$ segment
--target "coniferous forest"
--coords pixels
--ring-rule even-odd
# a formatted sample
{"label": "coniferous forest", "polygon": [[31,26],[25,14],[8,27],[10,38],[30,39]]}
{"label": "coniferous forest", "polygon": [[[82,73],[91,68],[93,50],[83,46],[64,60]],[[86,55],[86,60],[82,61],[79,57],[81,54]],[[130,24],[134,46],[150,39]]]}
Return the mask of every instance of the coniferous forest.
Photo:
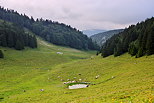
{"label": "coniferous forest", "polygon": [[106,57],[111,55],[118,56],[119,56],[127,52],[132,56],[141,57],[145,55],[150,55],[154,54],[154,17],[150,18],[152,19],[148,19],[143,22],[139,23],[135,24],[137,25],[132,25],[128,28],[127,28],[122,32],[116,35],[115,35],[108,40],[106,42],[102,47],[101,52],[103,57]]}
{"label": "coniferous forest", "polygon": [[76,29],[71,27],[71,26],[49,20],[38,19],[34,20],[33,17],[29,18],[28,16],[24,14],[20,14],[17,12],[13,10],[6,9],[2,7],[0,7],[0,19],[8,21],[29,29],[30,30],[37,35],[41,37],[45,40],[54,44],[58,45],[67,46],[78,49],[82,49],[86,50],[90,49],[93,50],[97,50],[100,48],[96,44],[92,42],[92,40],[85,35],[80,31]]}
{"label": "coniferous forest", "polygon": [[0,51],[0,58],[4,58],[4,55],[1,49]]}
{"label": "coniferous forest", "polygon": [[25,48],[24,47],[38,48],[37,47],[37,41],[35,36],[25,33],[24,29],[22,27],[18,26],[15,24],[14,24],[1,20],[0,23],[0,46],[14,48],[17,50],[21,50]]}

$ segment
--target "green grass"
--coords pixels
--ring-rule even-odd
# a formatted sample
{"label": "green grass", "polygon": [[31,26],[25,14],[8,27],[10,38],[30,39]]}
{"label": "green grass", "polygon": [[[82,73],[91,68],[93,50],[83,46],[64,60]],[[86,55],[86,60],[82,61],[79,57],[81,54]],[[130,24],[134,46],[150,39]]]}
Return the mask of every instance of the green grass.
{"label": "green grass", "polygon": [[[137,59],[126,54],[122,56],[115,58],[112,56],[105,58],[99,57],[89,58],[95,53],[90,51],[81,51],[74,49],[58,46],[52,45],[39,39],[39,48],[35,49],[26,48],[26,49],[22,51],[17,51],[12,49],[6,48],[1,48],[4,50],[6,49],[5,53],[5,59],[0,59],[0,101],[3,103],[153,103],[154,101],[154,55]],[[79,81],[77,80],[81,79],[83,80],[79,82],[89,82],[91,83],[90,87],[82,89],[70,90],[66,87],[68,86],[62,83],[67,81],[67,79]],[[59,56],[56,52],[63,52],[64,54]],[[94,78],[98,75],[100,75],[99,79]],[[44,91],[40,91],[40,89],[44,89]],[[76,77],[76,79],[73,78]]]}

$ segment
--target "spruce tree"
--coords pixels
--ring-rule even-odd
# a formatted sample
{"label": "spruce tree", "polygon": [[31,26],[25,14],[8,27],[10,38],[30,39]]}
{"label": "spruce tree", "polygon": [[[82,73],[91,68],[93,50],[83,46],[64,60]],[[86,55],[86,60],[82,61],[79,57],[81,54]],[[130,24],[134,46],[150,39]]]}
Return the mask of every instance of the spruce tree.
{"label": "spruce tree", "polygon": [[24,46],[20,40],[17,40],[15,47],[16,50],[20,50],[24,49]]}
{"label": "spruce tree", "polygon": [[7,39],[8,43],[8,47],[10,47],[10,48],[14,46],[14,41],[13,34],[9,33],[8,34],[8,41]]}
{"label": "spruce tree", "polygon": [[[148,37],[146,47],[147,51],[147,55],[151,55],[154,54],[154,34],[150,33]],[[154,33],[154,32],[153,31],[153,33]]]}
{"label": "spruce tree", "polygon": [[154,54],[154,22],[151,27],[150,29],[149,27],[150,31],[149,34],[147,38],[146,50],[148,51],[146,51],[147,55],[151,55]]}
{"label": "spruce tree", "polygon": [[5,34],[1,34],[0,39],[0,45],[4,47],[7,47],[7,42],[6,35]]}
{"label": "spruce tree", "polygon": [[134,42],[130,44],[129,47],[128,52],[131,56],[135,56],[137,53],[137,49]]}
{"label": "spruce tree", "polygon": [[143,47],[140,47],[136,56],[138,58],[143,56],[144,54]]}
{"label": "spruce tree", "polygon": [[123,54],[122,49],[122,44],[120,43],[118,43],[115,48],[114,51],[114,56],[116,57],[117,56],[121,56],[119,55]]}
{"label": "spruce tree", "polygon": [[2,50],[0,50],[0,58],[4,58],[4,56]]}
{"label": "spruce tree", "polygon": [[37,40],[35,35],[33,36],[34,42],[34,48],[37,48]]}
{"label": "spruce tree", "polygon": [[36,48],[37,46],[37,41],[35,36],[29,36],[29,46],[32,48]]}

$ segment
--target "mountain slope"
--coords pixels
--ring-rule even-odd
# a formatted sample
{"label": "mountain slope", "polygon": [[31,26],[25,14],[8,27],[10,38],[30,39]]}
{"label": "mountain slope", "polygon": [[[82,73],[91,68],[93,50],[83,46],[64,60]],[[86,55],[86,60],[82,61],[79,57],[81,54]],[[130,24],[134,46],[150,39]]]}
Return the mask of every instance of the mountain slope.
{"label": "mountain slope", "polygon": [[98,33],[105,32],[107,30],[95,29],[88,29],[90,30],[85,30],[81,31],[84,33],[82,34],[85,34],[89,37],[93,35]]}
{"label": "mountain slope", "polygon": [[80,31],[76,29],[71,27],[71,26],[49,20],[45,20],[41,19],[34,20],[33,17],[29,18],[28,16],[24,14],[25,15],[20,14],[17,12],[13,10],[5,9],[2,7],[0,7],[0,19],[2,19],[11,22],[15,23],[30,30],[37,35],[41,37],[45,40],[54,44],[58,45],[67,46],[78,49],[83,49],[85,50],[90,49],[94,49],[92,50],[98,49],[92,41],[91,39],[90,39]]}
{"label": "mountain slope", "polygon": [[[59,46],[53,45],[37,37],[38,44],[38,48],[33,49],[27,48],[21,51],[17,51],[13,49],[1,47],[5,55],[5,59],[0,59],[0,79],[1,77],[0,86],[0,102],[3,103],[48,103],[65,103],[63,102],[72,103],[88,102],[103,103],[110,103],[114,102],[117,103],[122,102],[127,103],[131,102],[138,103],[147,103],[145,102],[153,103],[154,101],[153,81],[154,75],[154,56],[142,57],[137,59],[127,54],[121,56],[117,58],[115,58],[112,56],[105,58],[99,57],[90,57],[95,54],[91,51],[87,52],[78,50]],[[81,79],[81,82],[88,82],[92,83],[89,87],[84,89],[70,90],[66,87],[68,86],[62,83],[68,81],[68,79],[73,80],[77,80]],[[64,54],[57,54],[58,51]],[[98,74],[99,78],[95,79]],[[31,31],[26,31],[29,33]]]}
{"label": "mountain slope", "polygon": [[[73,62],[73,61],[82,59],[91,58],[89,57],[95,53],[92,51],[81,51],[79,50],[66,47],[58,46],[49,43],[43,40],[39,37],[37,37],[38,44],[38,48],[32,49],[25,47],[25,49],[21,51],[17,51],[17,50],[5,47],[0,47],[0,48],[3,52],[5,56],[5,58],[4,59],[0,59],[0,102],[6,102],[8,103],[11,102],[7,99],[11,98],[16,95],[20,95],[23,93],[27,93],[33,90],[40,88],[42,88],[42,84],[44,80],[41,79],[44,74],[48,73],[53,70],[54,73],[54,70],[55,66],[60,65],[64,63]],[[64,54],[59,54],[56,52],[60,52]],[[14,103],[18,102],[18,100],[16,101],[15,99]],[[29,32],[30,34],[30,31],[26,31]],[[44,83],[47,85],[49,84]],[[35,101],[30,101],[33,102]]]}
{"label": "mountain slope", "polygon": [[[45,102],[54,103],[65,103],[63,102],[72,103],[77,103],[84,102],[93,103],[91,102],[100,103],[110,103],[114,102],[118,103],[121,102],[125,103],[129,102],[140,103],[147,103],[145,102],[153,103],[154,99],[153,93],[154,93],[153,89],[154,56],[144,57],[137,59],[132,57],[127,54],[123,55],[118,58],[111,56],[107,58],[95,57],[92,59],[87,59],[70,62],[71,58],[70,52],[71,53],[78,55],[83,53],[85,57],[84,52],[76,51],[75,54],[73,49],[64,48],[61,52],[65,52],[64,55],[55,54],[59,47],[46,43],[50,46],[44,45],[43,41],[39,41],[39,48],[37,49],[26,50],[22,52],[13,50],[7,49],[6,53],[8,54],[6,59],[0,61],[0,79],[1,77],[0,93],[1,103],[17,103],[21,102],[36,103],[47,103]],[[76,76],[76,80],[80,79],[84,82],[89,82],[96,85],[90,85],[90,87],[83,89],[71,90],[67,89],[67,86],[62,83],[69,79],[73,81]],[[97,75],[101,75],[98,79],[94,79]],[[78,59],[73,57],[75,61]],[[15,58],[19,56],[21,58]],[[39,91],[43,89],[45,91]]]}
{"label": "mountain slope", "polygon": [[101,52],[102,52],[102,56],[105,57],[110,55],[119,56],[127,52],[133,56],[140,57],[144,55],[149,55],[154,54],[154,17],[151,18],[146,20],[140,23],[135,24],[137,25],[132,25],[128,28],[126,29],[122,32],[117,35],[115,35],[108,40],[107,41],[103,46]]}
{"label": "mountain slope", "polygon": [[123,31],[123,29],[118,29],[116,30],[112,30],[101,33],[96,34],[91,36],[90,38],[91,38],[93,42],[95,42],[100,46],[102,46],[106,41],[107,40],[113,36],[115,34],[117,34]]}

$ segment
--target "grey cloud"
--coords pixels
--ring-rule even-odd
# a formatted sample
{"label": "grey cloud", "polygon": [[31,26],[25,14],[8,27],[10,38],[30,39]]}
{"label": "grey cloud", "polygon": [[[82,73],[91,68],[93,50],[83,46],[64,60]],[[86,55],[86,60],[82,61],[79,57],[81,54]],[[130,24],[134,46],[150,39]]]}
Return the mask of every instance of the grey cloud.
{"label": "grey cloud", "polygon": [[153,13],[154,8],[153,3],[154,5],[154,0],[23,0],[0,0],[0,5],[6,7],[17,10],[21,13],[25,13],[30,16],[34,16],[35,18],[39,18],[50,19],[68,24],[78,28],[79,29],[107,29],[124,28],[129,25],[133,23],[136,23],[150,17],[154,16],[154,11]]}

